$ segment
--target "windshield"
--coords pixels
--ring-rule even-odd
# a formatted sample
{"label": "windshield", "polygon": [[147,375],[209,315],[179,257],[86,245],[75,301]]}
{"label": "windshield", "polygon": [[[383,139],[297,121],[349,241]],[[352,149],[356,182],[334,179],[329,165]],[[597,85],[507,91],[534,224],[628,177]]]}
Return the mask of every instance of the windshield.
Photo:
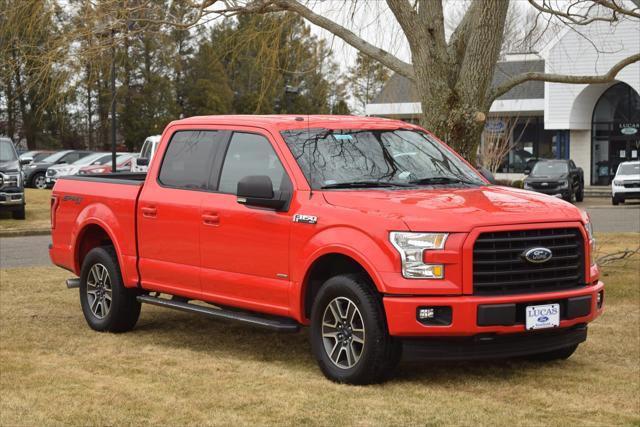
{"label": "windshield", "polygon": [[17,156],[14,148],[12,142],[8,139],[0,139],[0,162],[4,162],[13,161],[17,160]]}
{"label": "windshield", "polygon": [[140,158],[146,158],[150,159],[152,152],[153,146],[158,143],[153,141],[149,139],[144,142],[144,143],[140,153]]}
{"label": "windshield", "polygon": [[618,169],[617,174],[618,175],[640,175],[640,163],[632,164],[633,163],[629,163],[627,164],[621,164]]}
{"label": "windshield", "polygon": [[55,163],[65,155],[69,152],[67,151],[62,151],[51,154],[40,161],[43,163]]}
{"label": "windshield", "polygon": [[463,182],[478,185],[486,185],[476,172],[432,137],[424,133],[410,130],[348,130],[303,129],[283,131],[282,135],[313,189],[319,189],[349,183],[387,184],[402,186],[438,184],[442,185]]}
{"label": "windshield", "polygon": [[566,163],[562,162],[548,162],[540,161],[536,163],[531,172],[531,175],[536,176],[553,176],[562,175],[568,173],[568,167]]}

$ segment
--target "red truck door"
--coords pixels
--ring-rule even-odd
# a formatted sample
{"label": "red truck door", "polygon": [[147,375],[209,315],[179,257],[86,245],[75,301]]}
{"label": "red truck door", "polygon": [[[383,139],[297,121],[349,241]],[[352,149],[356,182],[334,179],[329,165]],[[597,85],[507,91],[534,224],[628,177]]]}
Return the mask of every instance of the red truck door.
{"label": "red truck door", "polygon": [[202,201],[201,244],[202,284],[204,298],[242,307],[280,314],[286,314],[289,307],[289,267],[288,263],[289,235],[292,218],[290,212],[279,212],[269,209],[245,206],[237,202],[236,191],[238,181],[246,176],[265,175],[270,177],[275,191],[284,190],[292,193],[291,182],[269,138],[264,134],[237,131],[232,134],[224,157],[219,159],[218,175],[213,177],[213,185],[219,190],[215,193],[204,193]]}
{"label": "red truck door", "polygon": [[139,265],[143,288],[196,298],[201,298],[200,271],[200,241],[201,207],[203,196],[208,189],[212,167],[221,141],[229,133],[212,130],[178,130],[172,135],[162,159],[157,159],[149,170],[149,177],[146,181],[139,199],[138,208],[138,229]]}

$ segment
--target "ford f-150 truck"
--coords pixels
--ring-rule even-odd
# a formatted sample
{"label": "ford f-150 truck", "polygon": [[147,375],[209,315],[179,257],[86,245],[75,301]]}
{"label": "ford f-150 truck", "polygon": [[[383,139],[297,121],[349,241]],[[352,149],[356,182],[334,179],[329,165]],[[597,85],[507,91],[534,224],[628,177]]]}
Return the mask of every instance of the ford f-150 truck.
{"label": "ford f-150 truck", "polygon": [[98,331],[123,332],[135,327],[143,303],[237,321],[285,332],[309,326],[312,351],[323,373],[331,380],[357,385],[386,379],[400,360],[403,349],[424,360],[526,357],[542,360],[567,359],[587,337],[587,324],[602,313],[604,296],[599,271],[593,260],[594,239],[589,218],[577,208],[556,198],[523,190],[493,186],[455,152],[422,128],[400,121],[372,118],[331,116],[214,116],[189,118],[169,123],[146,175],[67,176],[57,181],[52,194],[52,262],[80,277],[67,280],[68,288],[78,287],[82,311],[89,326]]}

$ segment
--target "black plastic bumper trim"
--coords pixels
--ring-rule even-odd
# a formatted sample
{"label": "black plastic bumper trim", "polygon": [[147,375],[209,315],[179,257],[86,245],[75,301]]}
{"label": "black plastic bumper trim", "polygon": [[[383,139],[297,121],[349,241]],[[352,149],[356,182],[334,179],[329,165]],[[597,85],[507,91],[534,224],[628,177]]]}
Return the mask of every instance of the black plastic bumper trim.
{"label": "black plastic bumper trim", "polygon": [[500,359],[547,352],[579,344],[585,341],[587,337],[587,324],[582,324],[567,328],[511,334],[485,334],[461,338],[433,338],[407,339],[403,340],[404,359],[408,361],[441,360],[457,360]]}

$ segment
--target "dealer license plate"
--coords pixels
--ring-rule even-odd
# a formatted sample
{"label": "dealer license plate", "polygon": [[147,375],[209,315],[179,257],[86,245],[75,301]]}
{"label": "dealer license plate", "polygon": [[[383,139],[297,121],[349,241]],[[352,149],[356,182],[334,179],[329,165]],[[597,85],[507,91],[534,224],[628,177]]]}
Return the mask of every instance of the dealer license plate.
{"label": "dealer license plate", "polygon": [[558,327],[560,323],[560,304],[547,304],[545,305],[527,306],[525,315],[526,321],[526,329],[529,330],[549,328]]}

